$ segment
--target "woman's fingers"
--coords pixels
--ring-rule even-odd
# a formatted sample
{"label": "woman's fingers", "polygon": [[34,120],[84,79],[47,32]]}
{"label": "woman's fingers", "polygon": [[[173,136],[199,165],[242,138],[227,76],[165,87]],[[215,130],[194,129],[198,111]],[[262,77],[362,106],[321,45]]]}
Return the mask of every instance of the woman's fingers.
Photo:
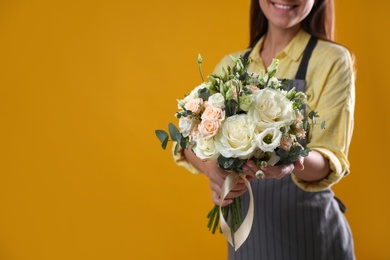
{"label": "woman's fingers", "polygon": [[221,204],[220,197],[217,193],[213,191],[212,194],[212,199],[214,204],[219,206],[219,205],[223,207],[228,205],[232,203],[234,201],[231,199],[224,199]]}
{"label": "woman's fingers", "polygon": [[256,177],[256,173],[260,170],[264,175],[264,178],[270,178],[279,179],[283,178],[286,174],[291,174],[295,168],[295,165],[297,165],[297,170],[303,169],[303,159],[300,158],[297,162],[293,164],[293,163],[283,165],[273,166],[269,165],[265,167],[257,167],[257,165],[252,161],[248,161],[243,167],[244,172],[253,178]]}

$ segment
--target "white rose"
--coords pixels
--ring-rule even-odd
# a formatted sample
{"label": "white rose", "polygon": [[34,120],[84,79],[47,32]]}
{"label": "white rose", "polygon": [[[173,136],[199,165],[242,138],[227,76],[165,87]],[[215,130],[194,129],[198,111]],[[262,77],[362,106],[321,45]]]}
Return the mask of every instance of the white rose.
{"label": "white rose", "polygon": [[216,93],[212,95],[208,98],[208,103],[212,106],[223,109],[225,106],[225,100],[224,96],[220,93]]}
{"label": "white rose", "polygon": [[191,118],[187,117],[181,117],[179,120],[179,125],[180,133],[185,137],[189,136],[191,132],[194,125],[194,121]]}
{"label": "white rose", "polygon": [[280,125],[285,124],[290,125],[294,117],[294,111],[292,106],[292,102],[285,97],[280,91],[268,88],[257,91],[252,94],[253,101],[250,108],[248,114],[258,127],[260,131],[262,131],[270,127],[277,127]]}
{"label": "white rose", "polygon": [[276,128],[274,127],[270,127],[272,128],[268,128],[256,136],[258,146],[262,151],[267,152],[272,152],[280,145],[280,141],[282,136],[282,132]]}
{"label": "white rose", "polygon": [[213,139],[207,140],[206,140],[199,134],[196,139],[196,144],[193,150],[197,157],[203,160],[210,160],[217,159],[219,155],[218,151],[216,149],[215,143]]}
{"label": "white rose", "polygon": [[222,124],[221,129],[215,137],[215,144],[217,149],[224,157],[229,158],[233,157],[234,158],[246,159],[251,158],[257,146],[256,143],[256,125],[250,120],[246,114],[239,114],[227,118]]}

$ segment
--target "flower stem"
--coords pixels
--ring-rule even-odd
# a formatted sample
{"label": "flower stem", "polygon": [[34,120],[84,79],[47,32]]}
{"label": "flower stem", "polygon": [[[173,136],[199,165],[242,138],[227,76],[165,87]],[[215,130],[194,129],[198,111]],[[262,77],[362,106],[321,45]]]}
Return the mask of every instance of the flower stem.
{"label": "flower stem", "polygon": [[198,66],[200,75],[202,79],[202,82],[204,82],[204,79],[201,66],[202,64],[202,58],[200,54],[198,56]]}

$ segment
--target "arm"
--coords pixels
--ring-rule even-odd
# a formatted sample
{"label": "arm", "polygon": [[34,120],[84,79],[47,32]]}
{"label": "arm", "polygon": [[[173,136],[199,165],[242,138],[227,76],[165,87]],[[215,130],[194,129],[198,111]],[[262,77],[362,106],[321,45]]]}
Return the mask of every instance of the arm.
{"label": "arm", "polygon": [[[230,173],[220,168],[216,160],[204,161],[200,160],[199,158],[195,156],[191,149],[184,149],[183,154],[187,161],[189,163],[193,166],[200,172],[205,174],[209,179],[210,183],[210,187],[212,191],[212,199],[215,205],[220,205],[220,196],[222,188],[223,183],[225,179]],[[243,181],[241,179],[236,187],[228,195],[221,205],[225,206],[231,203],[233,198],[241,196],[247,189]]]}
{"label": "arm", "polygon": [[[293,164],[280,166],[269,166],[261,169],[265,174],[266,178],[282,178],[285,174],[293,173],[292,178],[297,185],[303,189],[309,191],[317,191],[325,189],[336,183],[349,172],[348,150],[352,135],[355,92],[354,87],[354,76],[351,59],[347,50],[339,46],[335,48],[323,45],[324,48],[317,52],[317,56],[313,63],[313,67],[321,69],[312,70],[308,79],[309,86],[308,91],[308,110],[317,110],[320,116],[320,120],[326,122],[326,128],[321,130],[319,126],[314,126],[309,134],[309,142],[308,147],[312,150],[309,154],[303,161],[299,161]],[[258,169],[252,162],[248,162],[245,169],[247,173],[253,175]],[[329,57],[325,59],[320,55]]]}

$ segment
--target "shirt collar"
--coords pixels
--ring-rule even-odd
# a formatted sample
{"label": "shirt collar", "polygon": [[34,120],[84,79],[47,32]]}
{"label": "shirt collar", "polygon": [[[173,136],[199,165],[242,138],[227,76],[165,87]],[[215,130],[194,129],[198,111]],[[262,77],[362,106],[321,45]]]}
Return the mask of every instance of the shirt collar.
{"label": "shirt collar", "polygon": [[[283,50],[278,53],[277,54],[275,58],[280,59],[286,56],[290,57],[290,59],[294,61],[298,61],[299,59],[303,54],[305,48],[307,44],[310,39],[310,34],[301,29],[298,33],[293,39]],[[250,56],[251,59],[256,62],[262,63],[262,60],[260,54],[260,50],[262,47],[264,39],[264,35],[256,44],[251,53]]]}

